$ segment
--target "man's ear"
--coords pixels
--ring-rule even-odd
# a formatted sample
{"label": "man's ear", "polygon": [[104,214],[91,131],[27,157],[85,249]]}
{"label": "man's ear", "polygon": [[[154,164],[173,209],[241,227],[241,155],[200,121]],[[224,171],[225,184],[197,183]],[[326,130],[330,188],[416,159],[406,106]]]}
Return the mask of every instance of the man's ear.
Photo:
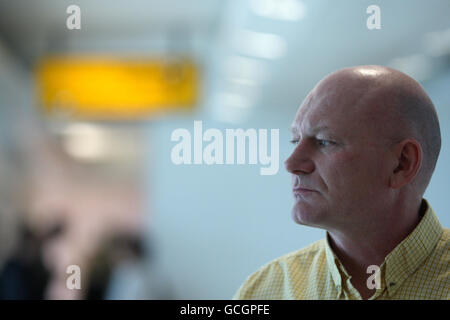
{"label": "man's ear", "polygon": [[400,142],[394,146],[394,154],[396,158],[396,164],[394,169],[391,174],[390,181],[390,188],[398,189],[406,185],[412,181],[416,176],[421,166],[422,160],[422,149],[418,141],[414,139],[405,139]]}

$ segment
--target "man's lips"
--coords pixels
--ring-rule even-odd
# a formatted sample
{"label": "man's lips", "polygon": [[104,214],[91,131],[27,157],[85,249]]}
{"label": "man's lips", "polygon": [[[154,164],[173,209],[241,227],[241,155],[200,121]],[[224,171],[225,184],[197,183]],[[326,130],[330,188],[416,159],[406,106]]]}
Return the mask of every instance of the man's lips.
{"label": "man's lips", "polygon": [[310,193],[314,192],[318,192],[316,191],[308,188],[302,187],[296,187],[292,189],[294,190],[293,191],[294,195],[298,195]]}

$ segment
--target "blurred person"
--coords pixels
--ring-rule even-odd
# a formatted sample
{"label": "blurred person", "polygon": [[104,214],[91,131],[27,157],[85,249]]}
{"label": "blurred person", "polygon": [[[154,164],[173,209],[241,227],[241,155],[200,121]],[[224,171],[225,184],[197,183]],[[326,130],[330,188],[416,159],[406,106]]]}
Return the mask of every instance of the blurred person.
{"label": "blurred person", "polygon": [[93,258],[88,277],[88,286],[85,299],[90,300],[96,300],[100,299],[115,300],[158,299],[167,299],[171,297],[167,285],[164,281],[164,277],[159,274],[155,276],[154,265],[147,263],[152,260],[151,255],[144,246],[142,238],[136,234],[117,234],[108,239],[100,249],[95,257]]}
{"label": "blurred person", "polygon": [[48,252],[50,247],[55,243],[59,242],[65,231],[65,224],[61,221],[56,221],[50,224],[45,229],[40,229],[26,221],[21,224],[20,231],[20,235],[15,248],[9,257],[0,273],[0,299],[19,300],[38,300],[47,299],[47,293],[56,274],[54,266],[54,256],[50,256]]}
{"label": "blurred person", "polygon": [[86,283],[86,292],[84,298],[87,300],[100,300],[104,299],[105,294],[108,283],[111,275],[112,265],[111,257],[113,248],[112,247],[110,241],[106,241],[106,243],[100,246],[99,250],[94,254],[89,263],[88,268],[88,273]]}
{"label": "blurred person", "polygon": [[339,70],[325,77],[307,96],[297,111],[292,127],[294,150],[285,163],[286,170],[291,173],[293,193],[295,202],[291,213],[295,223],[325,229],[326,237],[304,248],[278,258],[262,267],[247,279],[235,295],[236,299],[450,299],[450,230],[442,227],[435,213],[423,196],[433,173],[441,147],[440,127],[434,105],[422,87],[410,77],[394,69],[378,66],[360,66]]}
{"label": "blurred person", "polygon": [[42,246],[44,239],[37,234],[24,223],[21,228],[21,235],[15,249],[12,254],[6,262],[0,273],[0,299],[5,300],[40,300],[44,299],[45,291],[50,277],[50,273],[43,263],[42,254]]}
{"label": "blurred person", "polygon": [[112,300],[150,300],[173,299],[173,294],[171,285],[166,276],[160,271],[152,248],[147,241],[145,246],[142,237],[131,236],[122,238],[122,249],[116,252],[114,268],[112,270],[110,281],[107,288],[105,299]]}

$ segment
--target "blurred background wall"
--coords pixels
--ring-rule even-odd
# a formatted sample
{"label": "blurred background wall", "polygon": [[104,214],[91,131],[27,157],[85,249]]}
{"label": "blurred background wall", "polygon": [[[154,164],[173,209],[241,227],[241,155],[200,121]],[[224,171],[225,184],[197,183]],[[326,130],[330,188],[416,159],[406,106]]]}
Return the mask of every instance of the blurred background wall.
{"label": "blurred background wall", "polygon": [[[64,232],[43,245],[44,259],[52,273],[46,289],[46,298],[89,298],[88,290],[68,291],[65,287],[66,265],[79,264],[97,278],[106,273],[116,280],[105,297],[132,298],[229,299],[245,278],[263,264],[283,254],[300,248],[325,236],[323,231],[294,224],[290,217],[291,204],[290,180],[282,165],[291,151],[289,127],[300,103],[317,82],[327,74],[343,67],[366,64],[379,64],[397,68],[421,82],[435,103],[440,119],[443,145],[437,167],[426,195],[444,226],[450,226],[450,201],[447,195],[450,155],[448,140],[450,132],[450,1],[444,0],[418,1],[347,1],[338,6],[332,1],[271,0],[121,1],[14,1],[0,0],[0,161],[2,216],[0,236],[4,239],[0,259],[8,256],[18,235],[9,227],[25,220],[38,235],[47,234],[58,221],[65,225]],[[112,120],[107,106],[95,117],[77,117],[64,110],[65,99],[54,108],[63,108],[62,114],[50,114],[39,98],[39,81],[36,77],[39,63],[53,56],[66,57],[80,56],[125,59],[148,58],[162,66],[173,61],[193,60],[198,77],[193,80],[197,94],[193,104],[168,106],[162,103],[128,118],[119,112]],[[170,157],[175,142],[170,140],[173,130],[184,127],[193,133],[194,120],[203,120],[203,129],[216,128],[224,132],[228,128],[280,129],[280,169],[276,175],[260,176],[259,165],[174,165]],[[77,4],[81,11],[81,29],[70,30],[66,28],[67,6]],[[377,4],[381,11],[381,30],[368,30],[366,7]],[[113,249],[106,259],[116,269],[96,267],[106,242]],[[140,246],[129,240],[120,242],[107,240],[123,234],[141,239]],[[136,286],[121,287],[120,283],[139,283],[139,279],[149,279],[146,289]],[[117,261],[134,261],[129,268],[118,268]]]}

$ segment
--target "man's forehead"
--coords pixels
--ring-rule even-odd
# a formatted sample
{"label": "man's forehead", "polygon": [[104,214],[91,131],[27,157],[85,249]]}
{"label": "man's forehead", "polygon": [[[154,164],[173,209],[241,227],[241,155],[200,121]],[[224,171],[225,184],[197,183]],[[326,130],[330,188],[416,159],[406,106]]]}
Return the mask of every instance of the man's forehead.
{"label": "man's forehead", "polygon": [[323,90],[317,91],[317,86],[304,100],[298,109],[292,124],[292,132],[297,134],[299,130],[314,133],[321,131],[333,131],[331,132],[343,131],[355,125],[356,122],[361,122],[366,120],[367,116],[365,116],[369,108],[364,108],[359,105],[360,100],[356,96],[350,97],[335,90],[329,91]]}
{"label": "man's forehead", "polygon": [[310,93],[305,99],[299,108],[297,112],[293,122],[291,126],[291,133],[299,133],[299,131],[307,131],[312,134],[316,133],[320,131],[329,131],[333,129],[335,125],[336,120],[335,119],[336,115],[332,114],[336,112],[334,109],[334,112],[328,111],[328,107],[323,104],[322,101],[318,101],[317,99],[313,99]]}

